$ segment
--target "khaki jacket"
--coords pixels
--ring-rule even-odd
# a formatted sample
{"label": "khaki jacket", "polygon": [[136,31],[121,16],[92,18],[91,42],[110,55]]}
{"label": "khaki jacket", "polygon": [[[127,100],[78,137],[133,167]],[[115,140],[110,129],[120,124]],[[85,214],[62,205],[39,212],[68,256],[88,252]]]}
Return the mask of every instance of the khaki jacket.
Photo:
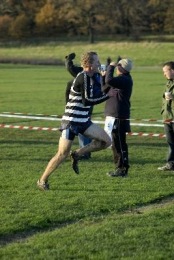
{"label": "khaki jacket", "polygon": [[[163,118],[163,120],[174,120],[174,84],[174,80],[168,80],[163,94],[162,107],[161,114]],[[164,93],[167,92],[171,92],[173,97],[173,99],[169,100],[167,100],[165,99],[165,95]]]}

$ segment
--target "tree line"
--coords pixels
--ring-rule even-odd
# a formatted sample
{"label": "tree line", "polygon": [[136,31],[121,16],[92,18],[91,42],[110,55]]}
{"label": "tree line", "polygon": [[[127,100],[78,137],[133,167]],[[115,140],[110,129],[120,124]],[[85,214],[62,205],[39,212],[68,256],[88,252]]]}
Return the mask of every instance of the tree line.
{"label": "tree line", "polygon": [[99,0],[30,0],[1,0],[0,5],[0,39],[18,39],[36,37],[54,37],[58,38],[63,35],[74,36],[88,36],[91,43],[94,42],[95,35],[124,35],[136,38],[143,34],[174,34],[174,21],[173,17],[174,11],[174,4],[173,0],[118,0],[107,0],[103,1]]}

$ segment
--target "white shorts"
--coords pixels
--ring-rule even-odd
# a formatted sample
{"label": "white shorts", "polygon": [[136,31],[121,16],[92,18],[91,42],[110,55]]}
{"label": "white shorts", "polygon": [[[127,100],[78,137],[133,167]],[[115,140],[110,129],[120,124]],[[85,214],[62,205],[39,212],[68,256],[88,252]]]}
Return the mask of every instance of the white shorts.
{"label": "white shorts", "polygon": [[112,134],[113,126],[115,121],[115,117],[107,116],[106,115],[104,129],[111,139],[112,141]]}

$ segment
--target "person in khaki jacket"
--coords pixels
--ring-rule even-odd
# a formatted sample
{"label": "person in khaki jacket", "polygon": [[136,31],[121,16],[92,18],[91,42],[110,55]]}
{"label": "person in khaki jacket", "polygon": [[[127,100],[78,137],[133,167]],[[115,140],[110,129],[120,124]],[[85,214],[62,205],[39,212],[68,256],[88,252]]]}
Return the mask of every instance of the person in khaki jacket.
{"label": "person in khaki jacket", "polygon": [[158,168],[158,170],[165,171],[174,171],[174,61],[170,61],[163,64],[163,73],[166,78],[167,78],[167,82],[164,90],[162,104],[162,108],[161,112],[164,122],[164,128],[166,136],[166,140],[169,147],[169,151],[166,164],[163,166]]}

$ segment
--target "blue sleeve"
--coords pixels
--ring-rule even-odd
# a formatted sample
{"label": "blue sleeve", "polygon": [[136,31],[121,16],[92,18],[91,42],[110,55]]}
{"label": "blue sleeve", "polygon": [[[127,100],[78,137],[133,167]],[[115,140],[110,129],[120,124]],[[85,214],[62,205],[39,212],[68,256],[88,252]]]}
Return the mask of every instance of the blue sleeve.
{"label": "blue sleeve", "polygon": [[[109,96],[101,91],[101,87],[100,78],[98,79],[94,78],[96,77],[89,78],[85,73],[84,75],[84,83],[85,89],[84,93],[85,105],[94,105],[99,104],[105,101],[109,98]],[[90,83],[91,80],[94,83]]]}
{"label": "blue sleeve", "polygon": [[106,94],[104,94],[101,90],[101,86],[100,82],[90,81],[92,80],[94,80],[85,74],[87,73],[83,73],[83,72],[77,75],[74,86],[74,90],[81,93],[82,98],[82,102],[84,106],[92,106],[103,102],[105,101],[110,97]]}

